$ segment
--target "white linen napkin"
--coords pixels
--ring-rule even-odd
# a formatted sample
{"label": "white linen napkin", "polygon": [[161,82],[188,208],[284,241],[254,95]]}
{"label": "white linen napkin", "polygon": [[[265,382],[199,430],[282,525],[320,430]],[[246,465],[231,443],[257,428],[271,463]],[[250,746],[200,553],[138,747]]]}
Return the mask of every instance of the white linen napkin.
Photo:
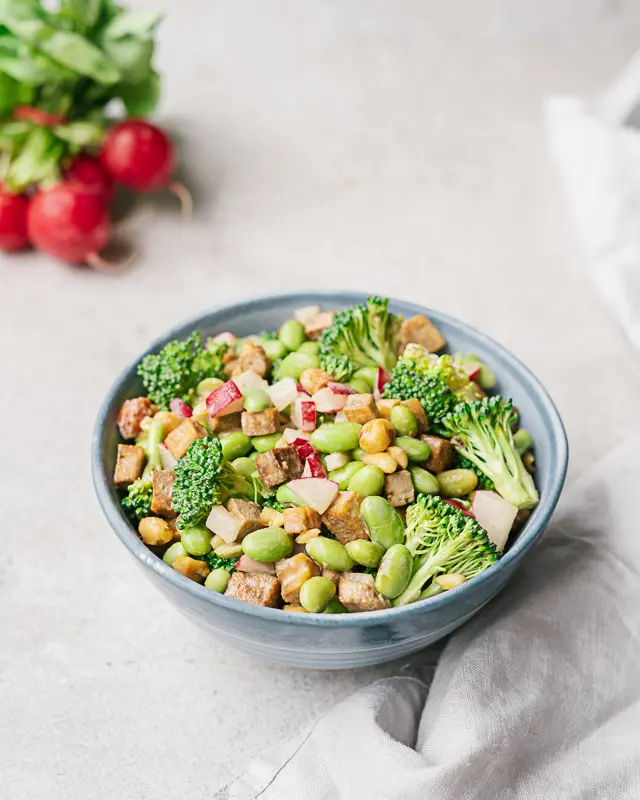
{"label": "white linen napkin", "polygon": [[640,128],[640,51],[612,85],[599,96],[588,98],[557,96],[548,99],[546,110],[548,141],[566,190],[579,235],[584,245],[597,288],[635,346],[640,348]]}
{"label": "white linen napkin", "polygon": [[365,688],[332,709],[296,739],[255,761],[244,775],[216,795],[217,800],[432,800],[611,800],[640,798],[640,527],[635,501],[640,483],[639,439],[615,451],[567,493],[547,535],[506,590],[448,641],[430,688],[420,676],[386,679]]}

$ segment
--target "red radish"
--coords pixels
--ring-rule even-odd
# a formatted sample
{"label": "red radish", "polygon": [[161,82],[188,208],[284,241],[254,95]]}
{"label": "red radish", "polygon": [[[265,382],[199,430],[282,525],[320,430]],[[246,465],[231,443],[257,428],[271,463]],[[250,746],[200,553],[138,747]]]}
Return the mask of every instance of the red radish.
{"label": "red radish", "polygon": [[113,180],[105,171],[98,158],[89,154],[84,153],[77,156],[71,163],[64,172],[64,177],[66,181],[78,184],[91,193],[95,194],[107,204],[112,200],[115,192],[115,186]]}
{"label": "red radish", "polygon": [[99,269],[111,268],[110,264],[100,257],[99,253],[109,241],[111,227],[109,217],[103,201],[97,196],[88,192],[80,186],[69,183],[60,183],[52,188],[37,193],[30,202],[28,216],[28,232],[30,240],[37,249],[59,260],[71,263],[84,263]]}
{"label": "red radish", "polygon": [[344,466],[349,462],[350,458],[347,453],[338,452],[329,454],[325,457],[325,461],[327,470],[332,471],[340,468]]}
{"label": "red radish", "polygon": [[316,426],[316,407],[313,401],[305,395],[298,395],[291,408],[291,421],[294,425],[305,433],[309,433],[315,430]]}
{"label": "red radish", "polygon": [[310,470],[310,477],[327,479],[327,474],[321,459],[317,452],[307,456],[306,463]]}
{"label": "red radish", "polygon": [[337,382],[330,381],[328,384],[328,388],[335,394],[346,395],[355,394],[356,390],[346,384]]}
{"label": "red radish", "polygon": [[191,417],[193,414],[191,407],[180,398],[175,398],[171,401],[170,406],[171,410],[178,418],[183,419]]}
{"label": "red radish", "polygon": [[274,575],[276,574],[274,563],[266,563],[255,561],[245,554],[243,554],[236,563],[236,570],[247,573],[256,574],[262,573]]}
{"label": "red radish", "polygon": [[306,441],[302,439],[297,439],[292,442],[292,445],[296,448],[301,459],[306,460],[310,456],[316,453],[315,449],[310,441]]}
{"label": "red radish", "polygon": [[13,117],[16,121],[29,122],[39,126],[50,127],[61,125],[66,121],[64,116],[50,113],[32,106],[25,105],[14,108]]}
{"label": "red radish", "polygon": [[178,461],[175,458],[164,443],[160,443],[158,447],[163,467],[163,469],[168,470],[173,470]]}
{"label": "red radish", "polygon": [[223,416],[242,411],[243,405],[243,396],[234,381],[230,380],[213,390],[207,397],[205,402],[208,413],[210,417],[216,417]]}
{"label": "red radish", "polygon": [[297,397],[298,393],[296,382],[291,378],[285,378],[270,386],[267,391],[275,407],[280,411],[292,404]]}
{"label": "red radish", "polygon": [[300,383],[297,384],[297,389],[298,393],[303,394],[308,394],[306,390],[302,384]]}
{"label": "red radish", "polygon": [[486,531],[489,539],[495,545],[497,550],[502,551],[506,544],[516,516],[518,512],[517,508],[509,503],[494,491],[479,490],[474,493],[472,505],[472,510],[478,522]]}
{"label": "red radish", "polygon": [[24,195],[11,193],[4,188],[0,186],[0,252],[15,252],[25,248],[29,243],[27,228],[27,221],[29,205],[29,199]]}
{"label": "red radish", "polygon": [[285,428],[283,432],[283,437],[286,443],[290,445],[295,445],[296,441],[300,443],[309,442],[309,435],[298,430],[291,428]]}
{"label": "red radish", "polygon": [[336,413],[344,408],[346,404],[348,395],[344,394],[335,394],[330,388],[325,387],[314,394],[312,398],[319,413]]}
{"label": "red radish", "polygon": [[159,128],[144,120],[129,119],[117,124],[107,134],[100,156],[103,167],[113,179],[136,191],[147,193],[166,188],[175,193],[181,201],[184,215],[191,216],[193,209],[193,201],[190,193],[184,184],[172,180],[176,159],[174,145],[166,133]]}
{"label": "red radish", "polygon": [[344,411],[340,411],[335,415],[334,422],[338,423],[339,422],[344,422],[348,421],[347,417]]}
{"label": "red radish", "polygon": [[305,503],[316,510],[319,514],[323,514],[332,503],[338,494],[339,489],[338,484],[330,480],[312,477],[296,479],[288,482],[287,486]]}
{"label": "red radish", "polygon": [[249,390],[256,389],[267,390],[269,386],[268,382],[261,377],[254,370],[248,370],[233,378],[234,382],[241,392],[244,393]]}
{"label": "red radish", "polygon": [[465,516],[474,517],[474,515],[471,511],[458,501],[451,499],[441,498],[443,502],[461,511]]}
{"label": "red radish", "polygon": [[382,399],[382,394],[387,383],[391,380],[391,376],[383,369],[380,367],[378,367],[374,389],[374,398],[376,401]]}

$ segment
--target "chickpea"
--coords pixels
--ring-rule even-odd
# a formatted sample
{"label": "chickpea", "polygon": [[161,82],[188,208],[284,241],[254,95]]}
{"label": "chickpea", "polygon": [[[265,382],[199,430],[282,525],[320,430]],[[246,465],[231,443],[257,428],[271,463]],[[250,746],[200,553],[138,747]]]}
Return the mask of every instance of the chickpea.
{"label": "chickpea", "polygon": [[300,376],[299,382],[308,393],[312,395],[321,389],[327,386],[332,379],[332,376],[327,372],[321,369],[315,368],[309,368],[304,370]]}
{"label": "chickpea", "polygon": [[186,556],[180,556],[175,559],[173,566],[174,569],[186,577],[199,583],[203,583],[208,576],[210,572],[209,568],[205,562]]}
{"label": "chickpea", "polygon": [[378,411],[381,417],[385,419],[389,419],[391,409],[400,404],[400,400],[394,398],[392,399],[382,399],[376,402]]}
{"label": "chickpea", "polygon": [[365,423],[359,433],[359,443],[361,448],[366,452],[371,454],[384,452],[392,443],[394,436],[394,429],[389,421],[378,418]]}
{"label": "chickpea", "polygon": [[140,521],[138,529],[141,537],[145,544],[152,546],[165,545],[174,540],[174,531],[166,520],[156,517],[146,517]]}
{"label": "chickpea", "polygon": [[382,452],[378,453],[373,453],[365,455],[362,460],[366,464],[379,467],[385,474],[391,474],[395,472],[398,467],[398,462],[387,452]]}
{"label": "chickpea", "polygon": [[439,575],[435,578],[435,582],[444,590],[449,590],[461,585],[467,580],[464,575],[453,573]]}

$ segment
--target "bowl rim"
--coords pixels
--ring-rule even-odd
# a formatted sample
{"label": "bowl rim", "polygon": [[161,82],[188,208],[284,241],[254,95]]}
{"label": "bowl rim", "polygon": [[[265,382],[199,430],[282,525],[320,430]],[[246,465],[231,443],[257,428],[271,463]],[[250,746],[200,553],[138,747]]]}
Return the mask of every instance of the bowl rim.
{"label": "bowl rim", "polygon": [[328,290],[301,290],[258,295],[245,300],[221,304],[202,311],[172,326],[121,371],[111,385],[98,411],[92,438],[91,466],[94,489],[101,509],[115,534],[135,558],[179,591],[186,591],[200,601],[265,620],[309,627],[356,627],[382,624],[386,621],[433,611],[459,601],[478,590],[482,584],[511,563],[519,561],[533,546],[546,527],[556,507],[566,478],[569,448],[565,429],[558,411],[547,390],[523,362],[497,341],[468,324],[434,309],[397,298],[389,298],[390,305],[397,303],[409,308],[414,312],[436,317],[444,322],[465,330],[490,348],[500,351],[501,357],[534,386],[541,399],[550,427],[549,433],[556,447],[550,470],[549,489],[536,508],[537,518],[534,524],[525,526],[513,546],[492,566],[455,590],[404,606],[354,614],[307,614],[289,613],[284,618],[282,609],[252,605],[210,590],[178,573],[150,550],[137,536],[111,495],[111,476],[107,474],[101,456],[101,445],[114,399],[144,355],[158,350],[169,340],[178,336],[184,328],[193,325],[196,330],[205,318],[213,314],[241,315],[284,300],[302,305],[320,304],[332,299],[337,302],[351,304],[363,302],[368,293]]}

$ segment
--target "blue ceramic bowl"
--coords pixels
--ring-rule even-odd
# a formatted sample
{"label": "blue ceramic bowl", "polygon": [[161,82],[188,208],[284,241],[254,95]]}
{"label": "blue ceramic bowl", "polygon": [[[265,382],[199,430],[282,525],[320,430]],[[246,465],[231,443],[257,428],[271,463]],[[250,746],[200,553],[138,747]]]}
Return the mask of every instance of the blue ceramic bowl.
{"label": "blue ceramic bowl", "polygon": [[[436,641],[467,621],[506,585],[544,530],[554,510],[564,482],[568,457],[566,434],[556,408],[540,383],[516,358],[491,339],[455,319],[411,303],[392,300],[391,309],[406,316],[425,312],[443,332],[452,351],[475,352],[496,371],[500,393],[513,398],[521,413],[523,424],[531,433],[536,445],[537,480],[541,501],[502,559],[483,573],[457,589],[415,604],[385,611],[337,615],[306,615],[250,605],[211,591],[181,576],[145,547],[123,513],[112,480],[118,440],[116,416],[124,399],[141,394],[142,387],[135,369],[141,357],[123,371],[112,386],[98,414],[93,440],[92,469],[97,498],[115,534],[138,562],[147,576],[185,616],[214,633],[219,639],[258,658],[304,668],[330,669],[362,667],[405,656]],[[270,296],[211,311],[178,326],[156,341],[147,352],[157,352],[171,339],[188,336],[195,328],[208,336],[228,329],[241,336],[276,328],[300,306],[316,304],[331,310],[364,301],[365,295],[353,293],[310,293]]]}

